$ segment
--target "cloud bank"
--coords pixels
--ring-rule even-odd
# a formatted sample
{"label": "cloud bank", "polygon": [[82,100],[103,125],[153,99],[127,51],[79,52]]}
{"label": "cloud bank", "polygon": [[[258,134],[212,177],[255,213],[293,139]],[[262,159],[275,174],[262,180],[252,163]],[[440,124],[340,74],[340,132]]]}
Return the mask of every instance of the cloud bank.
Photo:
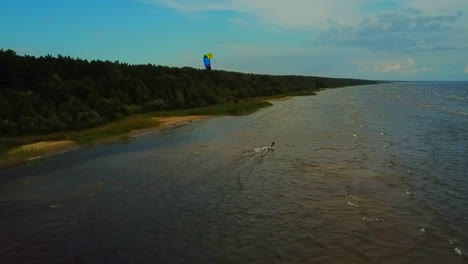
{"label": "cloud bank", "polygon": [[317,41],[322,44],[365,48],[375,51],[395,51],[410,52],[429,51],[461,48],[459,43],[447,45],[447,34],[456,30],[455,24],[462,18],[464,12],[458,11],[451,15],[429,16],[422,11],[417,9],[407,9],[402,11],[386,13],[373,17],[367,17],[355,25],[340,24],[339,22],[329,19],[329,28],[321,33]]}
{"label": "cloud bank", "polygon": [[[249,64],[246,66],[239,62],[239,67],[254,71],[267,69],[271,72],[284,72],[284,69],[292,69],[303,74],[313,74],[319,73],[369,78],[393,77],[398,78],[437,78],[445,74],[446,78],[454,78],[453,72],[458,72],[457,78],[465,78],[463,73],[453,68],[457,65],[465,65],[464,57],[468,56],[468,0],[313,0],[136,0],[174,10],[180,14],[190,16],[194,13],[203,14],[196,18],[212,16],[223,20],[226,33],[224,42],[217,45],[231,65],[239,57],[248,58]],[[233,26],[236,35],[229,34],[229,24]]]}
{"label": "cloud bank", "polygon": [[421,17],[418,23],[427,24],[429,19],[433,22],[441,22],[454,19],[447,15],[434,15],[432,14],[451,13],[457,11],[462,7],[468,7],[466,0],[391,0],[316,0],[312,1],[308,0],[291,0],[287,1],[281,0],[139,0],[146,2],[185,12],[222,11],[232,11],[240,15],[248,14],[266,23],[288,28],[300,29],[323,28],[327,28],[329,19],[342,23],[348,24],[360,21],[363,15],[374,15],[382,10],[399,9],[404,9],[415,14],[425,12],[429,14],[426,18]]}

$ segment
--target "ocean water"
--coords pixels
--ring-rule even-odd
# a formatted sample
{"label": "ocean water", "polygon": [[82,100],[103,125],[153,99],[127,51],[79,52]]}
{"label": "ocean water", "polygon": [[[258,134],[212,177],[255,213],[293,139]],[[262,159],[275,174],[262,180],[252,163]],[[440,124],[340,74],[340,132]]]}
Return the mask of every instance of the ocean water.
{"label": "ocean water", "polygon": [[[91,147],[45,158],[28,165],[0,170],[0,263],[467,263],[468,241],[468,82],[423,82],[418,83],[394,83],[324,90],[316,96],[295,97],[287,101],[276,101],[273,106],[248,116],[215,118],[181,125],[138,137],[130,143]],[[273,149],[268,148],[274,139],[276,143]]]}

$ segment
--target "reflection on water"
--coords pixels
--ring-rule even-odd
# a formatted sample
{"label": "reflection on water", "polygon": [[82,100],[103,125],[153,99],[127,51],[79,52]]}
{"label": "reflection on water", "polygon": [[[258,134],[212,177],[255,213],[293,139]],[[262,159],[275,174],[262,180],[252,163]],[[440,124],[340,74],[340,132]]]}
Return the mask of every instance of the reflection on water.
{"label": "reflection on water", "polygon": [[[51,157],[32,165],[0,171],[0,256],[3,263],[466,263],[468,222],[467,218],[468,166],[468,83],[398,83],[321,91],[318,96],[294,98],[290,100],[275,102],[275,106],[245,117],[220,117],[176,127],[138,137],[132,143],[91,147]],[[270,148],[273,139],[277,144]]]}

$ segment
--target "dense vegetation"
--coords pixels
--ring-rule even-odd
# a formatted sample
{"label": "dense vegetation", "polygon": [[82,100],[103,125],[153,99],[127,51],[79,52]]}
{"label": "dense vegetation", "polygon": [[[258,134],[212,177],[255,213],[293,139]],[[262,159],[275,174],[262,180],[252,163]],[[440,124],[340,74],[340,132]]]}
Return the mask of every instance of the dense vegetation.
{"label": "dense vegetation", "polygon": [[91,61],[61,56],[53,57],[49,55],[43,57],[19,56],[12,50],[0,50],[0,136],[10,136],[51,133],[56,131],[75,130],[92,127],[136,113],[198,107],[223,103],[236,103],[242,99],[260,96],[266,96],[333,87],[368,84],[373,82],[360,80],[297,76],[277,76],[250,74],[222,71],[208,71],[185,67],[179,68],[151,65],[130,65],[125,63],[95,60]]}

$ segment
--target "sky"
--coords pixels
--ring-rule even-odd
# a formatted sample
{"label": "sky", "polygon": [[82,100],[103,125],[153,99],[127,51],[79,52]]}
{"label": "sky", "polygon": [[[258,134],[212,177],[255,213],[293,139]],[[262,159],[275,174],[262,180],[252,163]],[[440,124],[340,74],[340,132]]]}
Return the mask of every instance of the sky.
{"label": "sky", "polygon": [[203,68],[202,56],[206,53],[213,53],[212,68],[224,70],[281,75],[287,74],[389,80],[468,80],[468,0],[130,0],[2,0],[0,4],[0,49],[14,49],[17,53],[38,56],[58,54],[90,60],[95,59],[126,62],[132,64],[151,64],[173,66]]}

